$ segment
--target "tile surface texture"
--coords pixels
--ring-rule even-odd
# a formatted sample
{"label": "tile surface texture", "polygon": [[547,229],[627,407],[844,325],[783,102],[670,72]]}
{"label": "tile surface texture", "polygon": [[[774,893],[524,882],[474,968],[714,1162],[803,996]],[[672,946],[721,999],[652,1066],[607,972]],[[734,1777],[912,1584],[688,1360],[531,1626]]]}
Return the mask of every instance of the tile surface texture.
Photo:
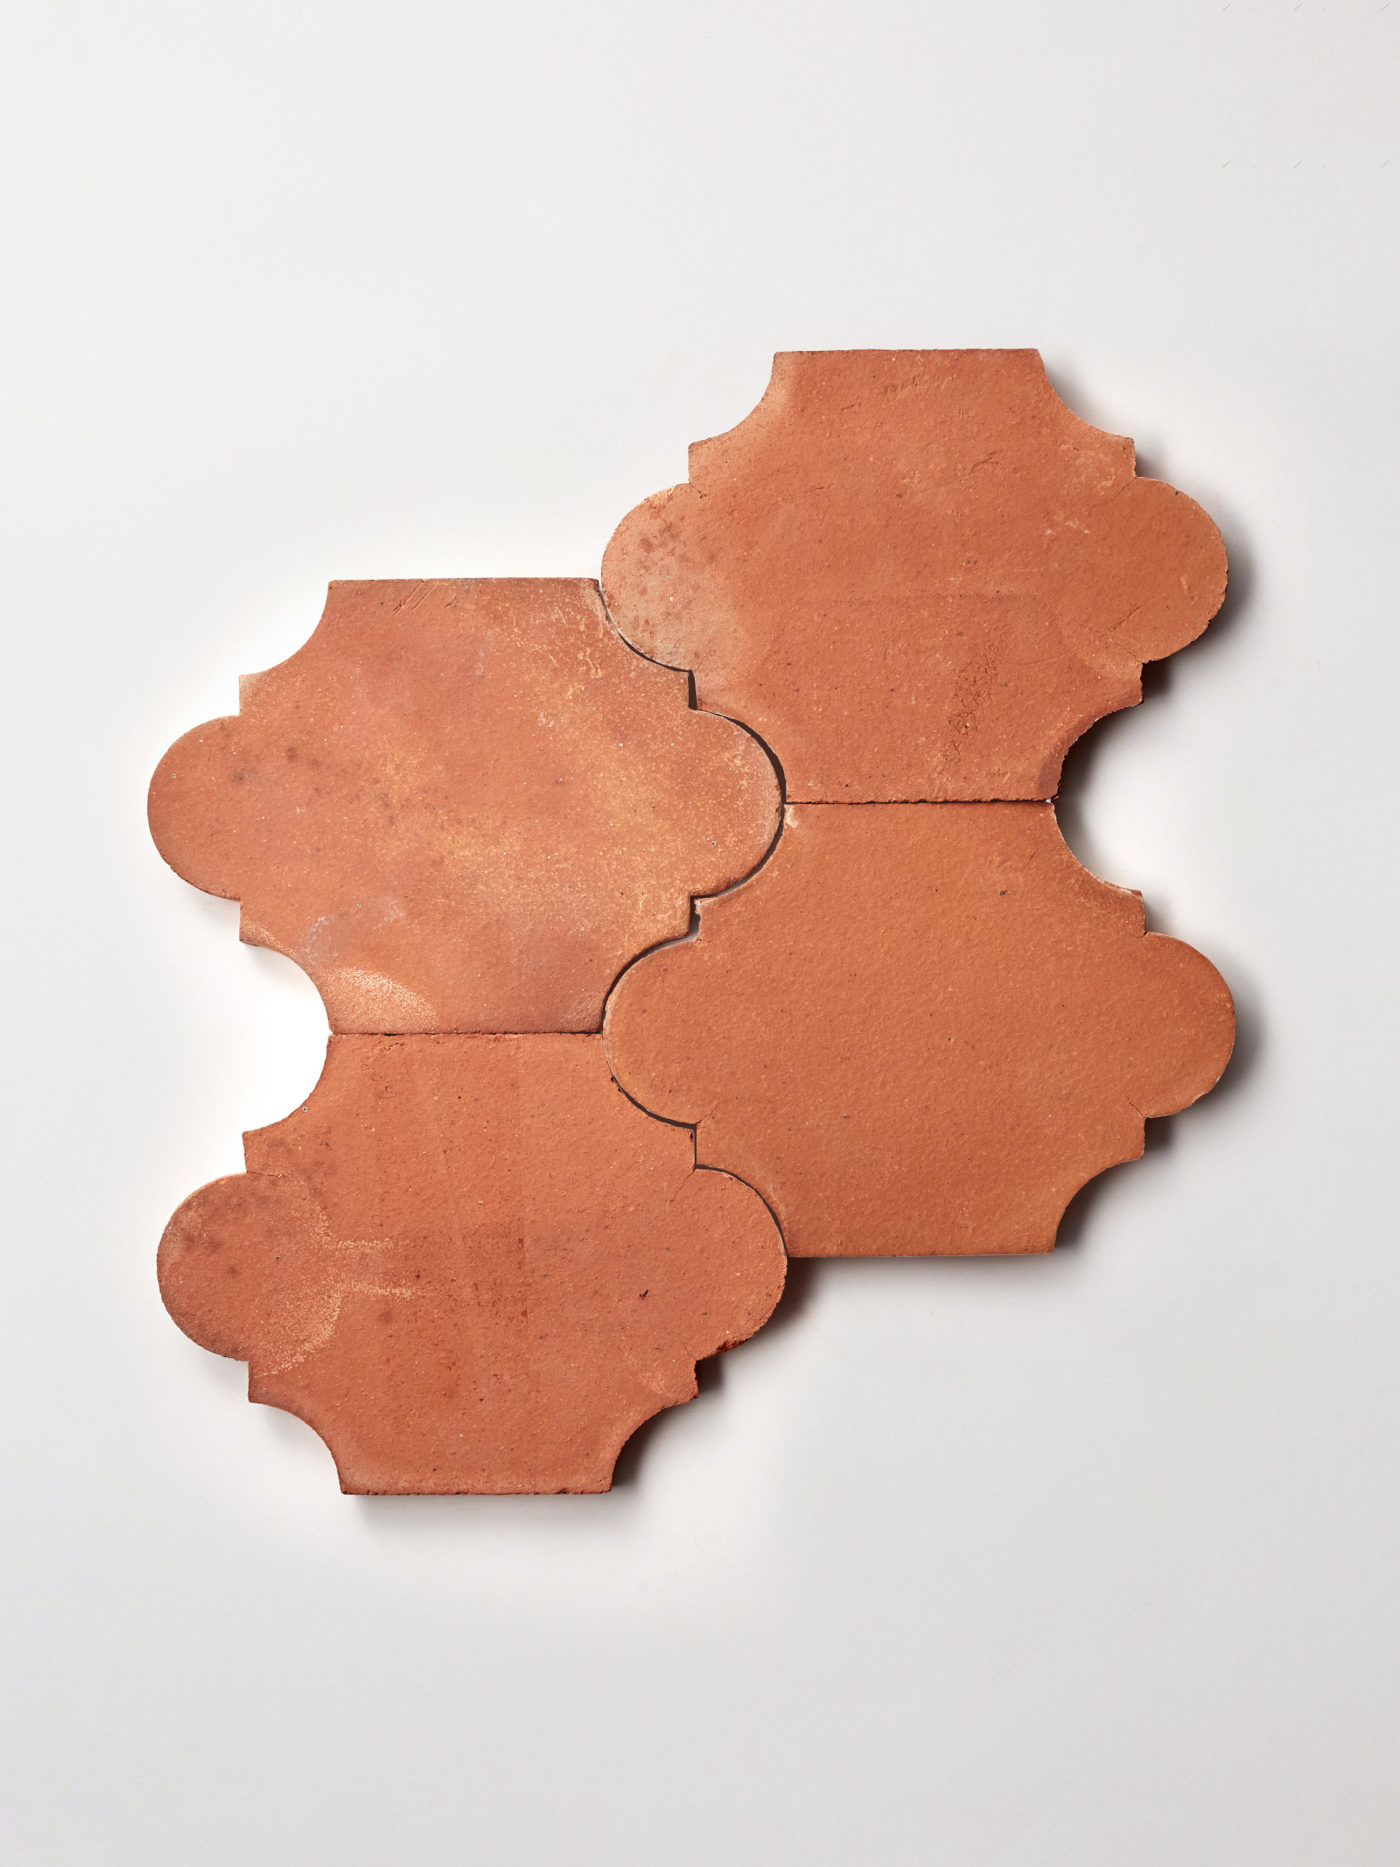
{"label": "tile surface texture", "polygon": [[643,659],[616,634],[593,584],[581,579],[337,583],[310,641],[280,666],[242,681],[240,714],[187,733],[163,759],[151,786],[150,821],[159,849],[187,881],[242,901],[241,936],[291,956],[317,983],[335,1034],[317,1090],[289,1120],[245,1137],[248,1172],[201,1189],[172,1219],[160,1252],[162,1294],[180,1326],[209,1348],[250,1362],[250,1396],[303,1417],[332,1448],[344,1490],[384,1492],[606,1490],[619,1447],[644,1419],[695,1394],[695,1361],[751,1334],[777,1302],[786,1260],[773,1218],[748,1186],[694,1166],[692,1137],[638,1110],[608,1074],[598,1029],[608,988],[636,953],[687,928],[694,894],[728,886],[762,859],[779,825],[779,783],[769,756],[746,730],[690,706],[687,675]]}
{"label": "tile surface texture", "polygon": [[623,966],[648,946],[686,931],[692,895],[726,888],[759,862],[777,828],[778,786],[771,764],[751,736],[727,721],[689,708],[686,675],[648,662],[622,642],[585,579],[336,583],[316,632],[287,662],[242,681],[240,713],[189,732],[163,758],[150,790],[151,829],[166,861],[195,886],[242,901],[242,938],[290,956],[317,984],[335,1032],[584,1031],[599,1029],[604,997]]}
{"label": "tile surface texture", "polygon": [[695,1362],[749,1336],[768,1317],[783,1287],[785,1259],[778,1228],[754,1191],[724,1174],[695,1169],[690,1135],[645,1116],[616,1089],[597,1036],[332,1037],[324,1074],[306,1103],[284,1121],[245,1136],[247,1171],[199,1190],[172,1217],[158,1254],[162,1296],[179,1326],[210,1350],[250,1362],[249,1396],[299,1415],[327,1441],[347,1492],[582,1492],[607,1490],[619,1447],[644,1419],[695,1394]]}
{"label": "tile surface texture", "polygon": [[759,407],[732,432],[692,448],[690,482],[646,501],[618,527],[598,586],[581,579],[339,583],[305,647],[242,685],[240,714],[195,729],[169,750],[150,787],[152,834],[181,876],[242,903],[241,937],[292,957],[318,985],[333,1033],[321,1082],[292,1117],[245,1137],[247,1172],[201,1189],[172,1218],[159,1252],[162,1294],[188,1335],[250,1365],[250,1396],[301,1416],[326,1440],[349,1492],[606,1490],[620,1446],[645,1418],[695,1394],[695,1363],[760,1328],[781,1293],[786,1256],[1012,1255],[1049,1250],[1068,1199],[1093,1175],[1142,1153],[1145,1118],[1182,1109],[1216,1082],[1234,1038],[1230,994],[1210,963],[1181,942],[1145,932],[1140,898],[1084,871],[1060,838],[1052,800],[1065,750],[1094,719],[1140,699],[1140,667],[1198,635],[1222,600],[1226,562],[1217,529],[1184,494],[1135,476],[1132,443],[1088,427],[1060,403],[1033,351],[784,354]]}
{"label": "tile surface texture", "polygon": [[604,1039],[617,1080],[649,1110],[697,1126],[697,1159],[735,1172],[764,1193],[793,1256],[1022,1253],[1049,1250],[1067,1200],[1094,1174],[1143,1152],[1144,1117],[1179,1111],[1211,1087],[1229,1056],[1234,1024],[1228,991],[1212,966],[1185,943],[1145,932],[1140,897],[1093,878],[1065,847],[1049,804],[792,805],[776,851],[754,881],[702,907],[697,939],[654,951],[628,971],[610,1001]]}
{"label": "tile surface texture", "polygon": [[1096,718],[1139,701],[1141,663],[1167,655],[1199,634],[1222,601],[1227,566],[1218,530],[1194,502],[1165,484],[1135,477],[1132,442],[1088,426],[1058,400],[1035,351],[780,353],[761,404],[734,430],[691,447],[689,482],[649,498],[620,525],[604,556],[603,593],[622,632],[649,656],[694,670],[699,705],[745,721],[773,750],[785,772],[788,801],[990,800],[1051,797],[1066,749]]}
{"label": "tile surface texture", "polygon": [[1224,597],[1226,562],[1218,530],[1189,497],[1135,475],[1132,443],[1088,426],[1059,402],[1034,351],[855,352],[780,354],[762,402],[736,429],[691,448],[689,482],[647,500],[621,523],[605,554],[603,591],[619,627],[648,653],[693,667],[698,704],[740,717],[765,739],[785,774],[786,826],[767,864],[729,897],[700,906],[698,937],[643,957],[617,984],[604,1028],[614,1074],[644,1107],[697,1126],[697,1158],[741,1174],[770,1199],[792,1255],[1016,1254],[1050,1249],[1066,1202],[1092,1175],[1142,1152],[1144,1117],[1183,1108],[1217,1080],[1233,1045],[1233,1008],[1220,976],[1192,949],[1144,932],[1140,900],[1089,876],[1061,841],[1051,802],[1066,749],[1096,718],[1141,699],[1140,666],[1197,636]]}

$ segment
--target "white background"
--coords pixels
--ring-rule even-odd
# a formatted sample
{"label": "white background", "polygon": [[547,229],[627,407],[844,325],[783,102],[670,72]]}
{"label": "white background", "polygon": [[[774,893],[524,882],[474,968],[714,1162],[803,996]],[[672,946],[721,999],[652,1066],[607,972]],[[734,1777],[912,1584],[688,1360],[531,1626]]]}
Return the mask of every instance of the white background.
{"label": "white background", "polygon": [[[823,4],[10,0],[0,31],[3,232],[6,1059],[0,1522],[4,1521],[0,1860],[23,1867],[555,1866],[1378,1867],[1400,1859],[1396,1742],[1400,1684],[1400,1291],[1395,1174],[1398,5],[1197,0]],[[1038,345],[1071,407],[1139,443],[1145,466],[1199,498],[1224,527],[1236,581],[1223,619],[1071,760],[1068,834],[1091,867],[1145,892],[1152,924],[1200,944],[1238,992],[1243,1044],[1225,1085],[1079,1202],[1051,1259],[799,1266],[779,1318],[625,1457],[621,1487],[596,1499],[345,1500],[311,1431],[242,1400],[243,1370],[187,1343],[160,1309],[152,1262],[165,1217],[195,1185],[241,1167],[239,1132],[288,1113],[316,1079],[325,1029],[314,991],[289,963],[236,944],[236,914],[171,877],[145,837],[144,785],[161,750],[306,637],[330,577],[595,572],[610,528],[639,498],[684,476],[686,442],[734,424],[760,396],[774,348]]]}

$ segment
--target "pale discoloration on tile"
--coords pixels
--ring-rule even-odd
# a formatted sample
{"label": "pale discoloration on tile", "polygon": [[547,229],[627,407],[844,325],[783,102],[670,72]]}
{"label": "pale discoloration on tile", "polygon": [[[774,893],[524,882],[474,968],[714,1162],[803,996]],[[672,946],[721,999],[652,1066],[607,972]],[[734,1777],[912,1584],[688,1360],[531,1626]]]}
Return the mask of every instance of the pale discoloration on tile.
{"label": "pale discoloration on tile", "polygon": [[[170,1312],[197,1341],[250,1362],[250,1395],[298,1414],[326,1438],[348,1491],[604,1490],[620,1445],[644,1418],[695,1393],[695,1362],[759,1328],[781,1291],[785,1258],[767,1199],[795,1255],[1010,1254],[1048,1250],[1067,1199],[1091,1176],[1142,1151],[1144,1118],[1181,1108],[1211,1086],[1229,1056],[1234,1018],[1224,982],[1192,948],[1144,931],[1140,900],[1086,874],[1057,833],[1050,797],[1066,749],[1091,721],[1140,697],[1140,665],[1191,640],[1220,603],[1226,566],[1218,532],[1189,498],[1135,475],[1131,443],[1087,427],[1058,402],[1034,352],[850,352],[780,356],[764,401],[738,429],[692,448],[690,483],[649,500],[621,525],[606,554],[605,585],[632,652],[584,580],[336,584],[312,639],[282,666],[243,680],[239,717],[210,722],[173,746],[151,785],[151,825],[166,859],[196,885],[242,900],[242,937],[290,955],[319,987],[336,1035],[318,1088],[289,1120],[246,1137],[248,1172],[197,1192],[172,1219],[160,1252]],[[779,840],[779,777],[756,732],[783,765],[789,809]]]}
{"label": "pale discoloration on tile", "polygon": [[1166,484],[1135,478],[1132,442],[1089,427],[1059,402],[1034,351],[853,351],[778,355],[764,400],[736,429],[691,448],[689,482],[649,499],[621,523],[604,557],[603,590],[618,627],[647,654],[694,670],[699,705],[744,721],[770,745],[785,771],[788,800],[830,802],[1047,798],[1055,792],[1064,751],[1095,719],[1139,700],[1141,663],[1169,654],[1200,633],[1223,599],[1226,565],[1218,531],[1200,508]]}
{"label": "pale discoloration on tile", "polygon": [[728,1175],[695,1169],[690,1135],[647,1117],[616,1089],[597,1036],[347,1038],[332,1037],[325,1072],[309,1100],[287,1120],[245,1137],[248,1173],[202,1188],[172,1218],[159,1254],[162,1293],[179,1326],[209,1349],[250,1361],[250,1396],[303,1417],[329,1444],[348,1492],[510,1492],[607,1490],[619,1448],[644,1419],[695,1394],[695,1361],[745,1339],[768,1317],[782,1289],[786,1262],[779,1233],[759,1196]]}
{"label": "pale discoloration on tile", "polygon": [[335,584],[318,630],[286,663],[242,682],[240,715],[197,728],[168,752],[151,786],[150,817],[158,847],[188,881],[243,902],[243,937],[291,956],[321,989],[333,1030],[365,1032],[582,1031],[599,1028],[603,998],[622,967],[642,949],[686,930],[692,895],[727,887],[759,863],[777,828],[778,780],[764,751],[741,727],[689,708],[685,675],[649,663],[626,646],[606,619],[594,585],[581,580]]}

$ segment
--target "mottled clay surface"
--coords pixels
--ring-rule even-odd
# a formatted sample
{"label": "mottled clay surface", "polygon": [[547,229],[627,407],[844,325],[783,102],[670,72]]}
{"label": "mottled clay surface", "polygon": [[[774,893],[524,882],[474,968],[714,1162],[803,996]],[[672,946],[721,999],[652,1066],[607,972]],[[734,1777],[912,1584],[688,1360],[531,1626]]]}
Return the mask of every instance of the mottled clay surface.
{"label": "mottled clay surface", "polygon": [[616,1078],[646,1109],[697,1126],[697,1159],[736,1173],[765,1194],[793,1256],[1024,1253],[1050,1249],[1066,1202],[1093,1174],[1142,1153],[1144,1117],[1180,1110],[1213,1086],[1231,1051],[1234,1015],[1224,981],[1192,947],[1145,931],[1140,897],[1096,880],[1069,853],[1047,803],[793,806],[769,863],[744,887],[701,908],[698,937],[647,955],[623,977],[609,1002],[604,1038]]}
{"label": "mottled clay surface", "polygon": [[649,656],[694,670],[699,705],[742,720],[764,738],[784,768],[789,802],[1047,798],[1055,793],[1064,751],[1095,719],[1139,700],[1141,663],[1167,655],[1200,633],[1222,600],[1227,564],[1217,528],[1193,501],[1162,483],[1135,478],[1132,442],[1091,428],[1059,402],[1034,351],[849,351],[779,354],[764,400],[736,429],[691,448],[689,483],[650,498],[621,523],[603,560],[603,593],[622,632]]}
{"label": "mottled clay surface", "polygon": [[197,1342],[250,1363],[250,1396],[298,1414],[323,1435],[350,1492],[605,1490],[620,1446],[643,1419],[695,1393],[695,1361],[751,1334],[770,1313],[793,1255],[1012,1254],[1048,1250],[1068,1199],[1091,1176],[1142,1151],[1144,1118],[1182,1108],[1212,1085],[1229,1056],[1234,1017],[1220,976],[1189,946],[1145,932],[1139,897],[1092,878],[1063,845],[1049,803],[1066,749],[1091,721],[1140,697],[1140,667],[1197,635],[1222,599],[1226,566],[1218,532],[1189,498],[1135,475],[1131,443],[1087,427],[1059,403],[1034,352],[848,352],[780,356],[761,406],[733,432],[692,448],[690,483],[645,502],[613,536],[603,578],[620,634],[590,582],[514,580],[334,584],[315,635],[283,665],[243,681],[240,714],[188,733],[163,760],[151,787],[151,827],[169,863],[195,885],[242,901],[242,937],[288,954],[316,981],[334,1029],[323,1079],[300,1111],[246,1139],[247,1172],[200,1190],[173,1217],[160,1250],[161,1287],[173,1316]]}
{"label": "mottled clay surface", "polygon": [[240,713],[189,732],[163,759],[150,790],[151,829],[166,861],[195,886],[242,901],[242,938],[280,950],[304,968],[321,991],[333,1029],[346,1032],[597,1031],[605,993],[631,957],[687,928],[691,896],[727,887],[760,861],[778,826],[778,782],[764,750],[739,726],[688,707],[686,676],[644,661],[611,628],[594,585],[581,579],[340,583],[332,586],[323,620],[305,646],[279,666],[243,680]]}
{"label": "mottled clay surface", "polygon": [[161,1293],[179,1326],[209,1349],[250,1362],[250,1397],[299,1415],[329,1444],[347,1492],[531,1492],[607,1490],[619,1447],[644,1419],[695,1394],[695,1361],[746,1338],[768,1317],[781,1291],[786,1260],[775,1224],[756,1193],[728,1175],[693,1168],[691,1135],[640,1113],[610,1080],[599,1037],[341,1037],[331,1038],[325,1072],[309,1100],[287,1120],[244,1137],[248,1172],[202,1188],[173,1216],[160,1248]]}

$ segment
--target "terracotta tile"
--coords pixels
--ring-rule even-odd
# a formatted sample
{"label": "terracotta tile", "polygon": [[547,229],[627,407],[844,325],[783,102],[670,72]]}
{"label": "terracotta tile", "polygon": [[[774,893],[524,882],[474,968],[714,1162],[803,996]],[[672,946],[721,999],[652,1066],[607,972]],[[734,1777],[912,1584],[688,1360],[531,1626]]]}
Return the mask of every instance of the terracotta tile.
{"label": "terracotta tile", "polygon": [[304,1418],[329,1445],[347,1492],[605,1491],[620,1446],[644,1419],[695,1394],[695,1361],[748,1337],[768,1316],[781,1291],[786,1260],[775,1224],[755,1192],[725,1174],[694,1170],[691,1135],[645,1116],[615,1088],[597,1036],[331,1038],[325,1072],[309,1100],[287,1120],[244,1137],[248,1172],[202,1188],[170,1220],[159,1254],[161,1291],[174,1318],[198,1343],[250,1363],[250,1397]]}
{"label": "terracotta tile", "polygon": [[604,557],[603,592],[621,631],[649,656],[694,670],[699,705],[742,720],[766,740],[784,769],[789,800],[1029,799],[1053,795],[1065,750],[1095,719],[1139,700],[1141,662],[1167,655],[1201,632],[1223,598],[1226,564],[1217,528],[1190,499],[1155,481],[1135,479],[1132,443],[1085,425],[1057,399],[1035,351],[849,351],[778,355],[764,400],[736,429],[691,448],[689,483],[652,497],[622,522]]}
{"label": "terracotta tile", "polygon": [[333,1030],[347,1032],[596,1031],[604,997],[618,973],[637,952],[687,929],[691,895],[725,888],[760,861],[778,826],[778,782],[763,749],[735,724],[689,708],[687,676],[639,658],[610,627],[594,584],[581,579],[336,583],[317,631],[286,663],[243,681],[240,713],[187,733],[163,759],[150,790],[151,829],[166,861],[196,886],[243,902],[242,938],[281,951],[307,970],[323,996]]}
{"label": "terracotta tile", "polygon": [[1143,1151],[1143,1117],[1182,1109],[1213,1085],[1233,1044],[1233,1013],[1225,983],[1203,957],[1179,941],[1145,932],[1140,897],[1094,879],[1065,847],[1048,803],[792,806],[774,854],[755,878],[719,901],[701,904],[698,937],[647,955],[622,977],[609,1002],[604,1038],[616,1079],[647,1109],[697,1126],[697,1160],[740,1175],[769,1200],[793,1256],[1023,1253],[1050,1249],[1066,1202],[1092,1176]]}
{"label": "terracotta tile", "polygon": [[[752,1334],[778,1300],[786,1259],[767,1199],[797,1256],[1010,1253],[1049,1249],[1066,1202],[1087,1178],[1142,1151],[1143,1117],[1182,1108],[1216,1080],[1233,1041],[1229,992],[1200,954],[1144,929],[1139,899],[1084,872],[1041,801],[1054,791],[1064,750],[1095,717],[1138,699],[1140,666],[1196,635],[1221,600],[1225,562],[1216,530],[1189,499],[1134,475],[1131,444],[1087,427],[1058,403],[1033,352],[853,352],[779,357],[765,401],[737,430],[692,449],[691,482],[640,507],[609,546],[604,581],[622,627],[645,652],[695,672],[698,713],[683,674],[632,654],[583,580],[338,584],[306,647],[242,687],[242,711],[181,739],[152,782],[151,825],[166,859],[195,884],[243,901],[243,937],[284,951],[313,976],[337,1033],[314,1095],[289,1120],[246,1137],[248,1172],[200,1190],[172,1219],[160,1251],[161,1287],[174,1317],[198,1342],[250,1362],[250,1396],[304,1417],[330,1445],[347,1491],[599,1491],[637,1424],[694,1392],[695,1360]],[[758,741],[722,713],[760,732],[785,769],[789,807],[777,846],[779,778]],[[702,904],[698,938],[682,940],[693,897],[733,890]]]}

